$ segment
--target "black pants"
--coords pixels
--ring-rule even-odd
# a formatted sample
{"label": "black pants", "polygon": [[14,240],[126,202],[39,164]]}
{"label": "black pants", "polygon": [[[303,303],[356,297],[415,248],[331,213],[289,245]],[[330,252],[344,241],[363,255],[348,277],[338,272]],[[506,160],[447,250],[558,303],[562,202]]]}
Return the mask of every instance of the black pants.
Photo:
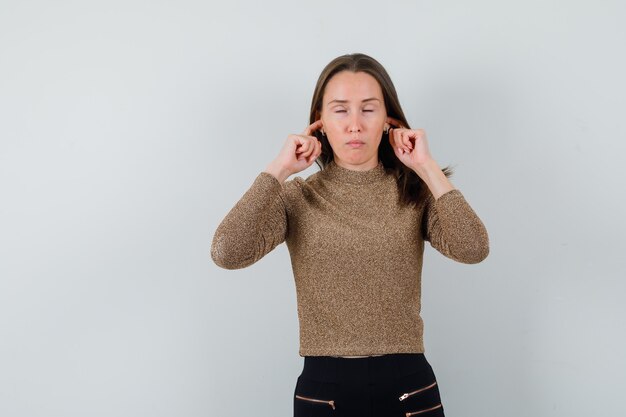
{"label": "black pants", "polygon": [[323,416],[360,417],[438,417],[445,416],[435,375],[423,353],[395,353],[362,358],[346,358],[327,356],[305,356],[303,369],[297,380],[294,392],[294,417],[319,417]]}

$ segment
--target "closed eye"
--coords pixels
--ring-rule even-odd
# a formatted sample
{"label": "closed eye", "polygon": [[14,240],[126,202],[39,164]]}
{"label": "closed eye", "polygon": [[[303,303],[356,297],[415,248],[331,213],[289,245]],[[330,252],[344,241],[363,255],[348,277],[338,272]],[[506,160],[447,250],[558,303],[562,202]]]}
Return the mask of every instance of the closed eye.
{"label": "closed eye", "polygon": [[[345,112],[347,111],[344,110],[340,110],[336,111],[336,113]],[[362,110],[365,112],[372,112],[375,110]]]}

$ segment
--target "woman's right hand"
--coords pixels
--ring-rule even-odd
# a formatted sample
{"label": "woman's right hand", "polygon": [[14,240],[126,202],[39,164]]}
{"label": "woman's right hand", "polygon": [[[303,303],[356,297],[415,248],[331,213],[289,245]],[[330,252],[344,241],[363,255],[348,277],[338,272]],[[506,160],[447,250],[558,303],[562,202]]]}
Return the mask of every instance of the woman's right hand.
{"label": "woman's right hand", "polygon": [[320,119],[309,125],[300,135],[290,134],[285,142],[276,159],[269,164],[265,171],[275,176],[279,181],[283,182],[286,178],[307,168],[317,159],[321,153],[321,143],[312,133],[323,126],[322,120]]}

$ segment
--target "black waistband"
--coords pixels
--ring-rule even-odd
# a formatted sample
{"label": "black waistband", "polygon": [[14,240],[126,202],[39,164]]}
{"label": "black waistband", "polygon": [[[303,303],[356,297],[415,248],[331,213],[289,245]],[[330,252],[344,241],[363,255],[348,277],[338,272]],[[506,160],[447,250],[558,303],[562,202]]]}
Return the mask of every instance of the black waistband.
{"label": "black waistband", "polygon": [[328,382],[377,381],[392,380],[410,374],[429,371],[431,366],[426,359],[424,353],[395,353],[379,356],[370,356],[362,358],[347,358],[327,356],[305,356],[303,369],[301,375],[302,377],[314,380]]}

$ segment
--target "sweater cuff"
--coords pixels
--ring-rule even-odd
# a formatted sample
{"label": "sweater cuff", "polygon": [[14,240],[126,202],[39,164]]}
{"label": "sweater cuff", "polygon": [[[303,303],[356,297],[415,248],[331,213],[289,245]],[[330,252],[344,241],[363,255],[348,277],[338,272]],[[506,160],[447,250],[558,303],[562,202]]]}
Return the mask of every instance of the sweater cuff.
{"label": "sweater cuff", "polygon": [[260,186],[264,189],[268,189],[274,191],[278,191],[282,190],[283,186],[279,180],[271,174],[263,171],[258,174],[256,180],[255,178],[254,185]]}
{"label": "sweater cuff", "polygon": [[436,208],[439,213],[451,212],[464,206],[468,204],[467,203],[463,195],[458,189],[452,189],[443,194],[435,200],[435,204]]}
{"label": "sweater cuff", "polygon": [[442,200],[448,199],[460,196],[462,196],[462,194],[460,190],[456,189],[453,189],[446,192],[440,196],[435,200],[438,203]]}

